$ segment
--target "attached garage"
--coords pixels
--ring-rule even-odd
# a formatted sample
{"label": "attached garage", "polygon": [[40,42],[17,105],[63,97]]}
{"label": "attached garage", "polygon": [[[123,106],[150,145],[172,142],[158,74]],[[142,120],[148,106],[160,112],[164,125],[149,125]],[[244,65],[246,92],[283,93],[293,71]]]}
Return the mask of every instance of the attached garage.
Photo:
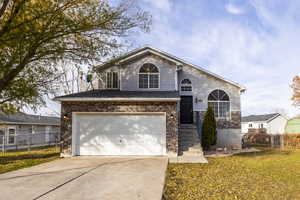
{"label": "attached garage", "polygon": [[88,155],[118,155],[122,156],[133,155],[164,155],[173,156],[178,154],[178,103],[180,99],[178,91],[129,91],[107,90],[92,90],[87,92],[76,93],[54,98],[61,103],[61,157]]}
{"label": "attached garage", "polygon": [[78,155],[166,155],[166,113],[162,112],[132,112],[128,113],[122,112],[74,112],[72,116],[72,152],[73,156]]}

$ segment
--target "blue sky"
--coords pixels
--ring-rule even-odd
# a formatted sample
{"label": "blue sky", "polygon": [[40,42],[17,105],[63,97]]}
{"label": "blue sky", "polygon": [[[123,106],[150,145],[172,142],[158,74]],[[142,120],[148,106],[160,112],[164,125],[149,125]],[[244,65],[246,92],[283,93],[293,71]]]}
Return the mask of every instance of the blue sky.
{"label": "blue sky", "polygon": [[244,115],[283,111],[287,112],[292,116],[299,113],[299,109],[294,108],[290,99],[292,94],[289,86],[293,77],[300,74],[300,11],[300,1],[289,0],[181,0],[140,0],[139,3],[141,7],[151,13],[153,17],[152,32],[145,34],[134,35],[135,47],[150,45],[168,52],[241,84],[248,89],[242,96],[242,110]]}
{"label": "blue sky", "polygon": [[[247,91],[242,96],[242,115],[259,114],[282,111],[292,116],[300,114],[300,110],[292,106],[291,98],[292,92],[290,85],[293,77],[300,74],[300,1],[294,0],[136,0],[143,9],[150,12],[153,17],[152,29],[150,33],[142,33],[132,36],[133,48],[150,45],[198,65],[246,87]],[[49,101],[48,109],[44,108],[39,111],[44,114],[52,114],[54,110],[59,111],[59,104]]]}

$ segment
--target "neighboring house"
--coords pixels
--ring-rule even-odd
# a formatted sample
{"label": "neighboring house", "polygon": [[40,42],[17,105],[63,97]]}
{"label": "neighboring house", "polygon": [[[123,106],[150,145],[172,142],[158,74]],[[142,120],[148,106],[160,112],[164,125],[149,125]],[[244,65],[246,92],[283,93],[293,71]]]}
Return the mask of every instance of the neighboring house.
{"label": "neighboring house", "polygon": [[12,149],[19,148],[17,149],[28,147],[28,145],[33,146],[42,146],[56,142],[59,135],[60,129],[60,118],[56,117],[52,117],[36,115],[31,115],[23,113],[18,113],[7,115],[0,113],[0,148]]}
{"label": "neighboring house", "polygon": [[201,122],[209,104],[213,107],[217,119],[218,137],[218,146],[241,147],[241,116],[240,95],[245,89],[236,83],[225,79],[200,67],[188,63],[174,56],[151,47],[145,47],[130,52],[125,55],[111,61],[96,68],[97,75],[93,82],[95,90],[88,91],[57,97],[53,100],[61,101],[61,134],[63,155],[171,155],[177,155],[186,150],[190,152],[189,144],[200,142],[196,132],[200,130]]}
{"label": "neighboring house", "polygon": [[285,127],[287,122],[287,118],[284,116],[278,113],[273,113],[271,114],[257,115],[253,115],[242,117],[242,132],[243,134],[248,133],[249,128],[250,129],[266,129],[266,133],[271,134],[284,134],[285,132]]}
{"label": "neighboring house", "polygon": [[285,133],[288,134],[300,134],[300,117],[294,117],[296,118],[289,119],[287,122],[285,129]]}

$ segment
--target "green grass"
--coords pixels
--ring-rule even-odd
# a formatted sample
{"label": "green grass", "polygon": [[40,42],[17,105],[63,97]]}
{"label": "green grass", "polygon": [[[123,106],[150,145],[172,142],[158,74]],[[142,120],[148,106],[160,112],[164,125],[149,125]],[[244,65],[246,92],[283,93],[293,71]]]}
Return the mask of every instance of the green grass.
{"label": "green grass", "polygon": [[59,152],[57,148],[51,147],[46,147],[48,148],[43,148],[33,149],[29,152],[25,151],[15,152],[9,152],[4,154],[0,153],[0,174],[19,169],[29,167],[54,160],[59,158]]}
{"label": "green grass", "polygon": [[264,200],[278,200],[285,199],[287,200],[300,199],[300,151],[290,151],[266,150],[263,152],[242,154],[229,157],[209,158],[209,164],[169,164],[167,174],[164,196],[165,200],[191,200],[195,199],[224,200],[230,200],[234,199],[243,200],[249,200],[253,199]]}

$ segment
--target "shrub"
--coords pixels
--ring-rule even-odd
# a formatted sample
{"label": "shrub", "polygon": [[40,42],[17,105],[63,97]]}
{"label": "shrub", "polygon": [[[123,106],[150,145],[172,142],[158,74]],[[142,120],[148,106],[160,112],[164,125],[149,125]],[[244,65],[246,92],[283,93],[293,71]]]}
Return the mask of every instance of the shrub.
{"label": "shrub", "polygon": [[205,115],[202,127],[202,145],[205,150],[209,149],[211,145],[215,145],[217,141],[217,135],[216,122],[214,114],[214,112],[211,106],[209,106]]}
{"label": "shrub", "polygon": [[300,134],[284,134],[283,137],[284,144],[285,148],[292,149],[300,149]]}

